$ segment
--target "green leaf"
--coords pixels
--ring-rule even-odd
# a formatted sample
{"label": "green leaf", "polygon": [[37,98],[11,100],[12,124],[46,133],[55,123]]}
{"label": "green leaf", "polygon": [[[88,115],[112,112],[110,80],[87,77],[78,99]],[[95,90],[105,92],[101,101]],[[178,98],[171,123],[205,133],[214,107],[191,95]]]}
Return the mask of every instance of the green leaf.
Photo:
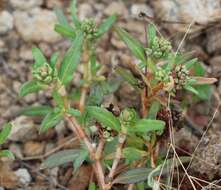
{"label": "green leaf", "polygon": [[90,182],[88,190],[97,190],[96,186],[94,182]]}
{"label": "green leaf", "polygon": [[199,59],[195,58],[193,59],[192,59],[188,61],[185,63],[185,67],[189,70],[190,68],[194,66],[194,64],[195,64],[199,61],[197,60]]}
{"label": "green leaf", "polygon": [[9,135],[12,127],[12,124],[10,123],[6,123],[8,124],[3,125],[3,127],[1,131],[0,132],[0,145],[4,143]]}
{"label": "green leaf", "polygon": [[76,172],[81,166],[88,156],[88,151],[84,149],[82,149],[78,155],[78,156],[74,161],[74,165],[73,163],[74,169],[73,173],[77,173]]}
{"label": "green leaf", "polygon": [[152,47],[153,42],[155,37],[156,37],[156,30],[154,24],[149,24],[147,28],[147,35],[148,43],[148,47]]}
{"label": "green leaf", "polygon": [[12,152],[8,150],[3,150],[1,151],[0,152],[0,157],[7,157],[13,160],[15,159],[15,158]]}
{"label": "green leaf", "polygon": [[72,19],[74,24],[77,29],[80,29],[81,25],[81,24],[77,16],[77,7],[76,3],[77,5],[76,0],[72,0],[71,7],[71,13]]}
{"label": "green leaf", "polygon": [[88,106],[86,109],[88,114],[91,116],[106,127],[109,127],[114,130],[119,131],[120,131],[120,125],[121,127],[119,119],[116,117],[110,112],[103,108],[94,106]]}
{"label": "green leaf", "polygon": [[142,157],[147,155],[148,154],[144,151],[137,149],[133,147],[127,147],[123,149],[123,156],[126,160],[128,164],[138,160],[142,158]]}
{"label": "green leaf", "polygon": [[76,117],[80,117],[81,116],[81,112],[79,110],[72,108],[71,107],[68,111],[69,114]]}
{"label": "green leaf", "polygon": [[61,66],[59,72],[59,77],[62,83],[63,84],[67,85],[72,79],[74,71],[76,70],[78,63],[79,65],[80,60],[82,47],[83,41],[83,33],[79,32],[76,36],[76,37],[70,48],[65,55],[63,60],[61,64]]}
{"label": "green leaf", "polygon": [[52,96],[58,107],[63,108],[65,107],[63,98],[57,91],[53,91]]}
{"label": "green leaf", "polygon": [[61,112],[59,111],[61,110],[55,109],[53,111],[48,113],[43,120],[41,124],[40,132],[44,132],[48,130],[48,129],[53,127],[62,120],[62,116],[63,116]]}
{"label": "green leaf", "polygon": [[196,91],[197,89],[198,94],[196,96],[201,100],[209,100],[211,98],[213,91],[213,87],[210,85],[198,85],[200,86],[195,86]]}
{"label": "green leaf", "polygon": [[56,68],[56,64],[58,60],[59,56],[59,54],[60,53],[57,52],[53,53],[50,59],[50,64],[51,68],[55,69]]}
{"label": "green leaf", "polygon": [[130,73],[132,72],[126,71],[127,70],[121,67],[117,66],[116,69],[116,73],[118,74],[126,81],[132,86],[136,89],[139,90],[138,86],[139,84],[138,78],[137,80],[135,77]]}
{"label": "green leaf", "polygon": [[156,117],[161,105],[158,101],[153,101],[153,102],[150,107],[148,114],[148,119],[156,119]]}
{"label": "green leaf", "polygon": [[51,168],[56,167],[69,162],[73,162],[79,155],[80,151],[80,149],[71,149],[69,150],[64,150],[56,153],[48,157],[43,163],[41,168]]}
{"label": "green leaf", "polygon": [[150,168],[134,168],[136,169],[131,169],[121,174],[114,179],[113,184],[132,184],[140,182],[145,180],[149,178],[148,177],[149,173],[154,169]]}
{"label": "green leaf", "polygon": [[74,31],[71,27],[63,26],[65,25],[56,24],[54,28],[55,31],[65,37],[73,39],[76,37],[76,33]]}
{"label": "green leaf", "polygon": [[148,132],[153,131],[163,130],[165,126],[165,122],[160,120],[144,119],[139,120],[137,123],[136,123],[134,127],[132,127],[128,128],[129,131],[134,132],[139,132],[144,133]]}
{"label": "green leaf", "polygon": [[44,116],[53,110],[52,109],[50,106],[46,106],[42,105],[43,106],[30,106],[25,108],[21,110],[20,114],[22,115],[31,116]]}
{"label": "green leaf", "polygon": [[38,67],[42,66],[43,64],[47,62],[46,58],[45,57],[40,49],[36,47],[34,47],[33,49],[32,47],[32,52],[35,62],[34,66],[35,68]]}
{"label": "green leaf", "polygon": [[58,8],[55,8],[55,11],[59,24],[63,26],[70,27],[67,19],[62,10]]}
{"label": "green leaf", "polygon": [[139,59],[143,62],[146,62],[145,54],[145,50],[142,44],[131,36],[131,35],[121,28],[117,27],[115,29],[120,38],[121,38],[131,51],[135,57]]}
{"label": "green leaf", "polygon": [[33,80],[31,81],[26,82],[21,86],[19,94],[20,97],[23,97],[29,94],[37,92],[41,90],[45,87],[47,86],[39,83],[39,82]]}
{"label": "green leaf", "polygon": [[189,85],[188,85],[184,87],[186,90],[191,92],[196,95],[199,95],[198,91],[193,87]]}
{"label": "green leaf", "polygon": [[117,19],[117,15],[114,15],[110,16],[98,27],[97,36],[98,37],[100,37],[110,29],[116,20]]}

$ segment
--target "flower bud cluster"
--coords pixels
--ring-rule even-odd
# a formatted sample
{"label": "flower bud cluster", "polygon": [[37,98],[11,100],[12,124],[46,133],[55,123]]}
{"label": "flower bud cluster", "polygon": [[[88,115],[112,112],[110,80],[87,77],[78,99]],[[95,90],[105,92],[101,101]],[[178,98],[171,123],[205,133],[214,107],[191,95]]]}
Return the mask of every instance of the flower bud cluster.
{"label": "flower bud cluster", "polygon": [[186,84],[190,77],[189,76],[189,72],[185,66],[183,65],[180,65],[176,66],[174,70],[172,76],[173,74],[175,89],[178,90],[182,89]]}
{"label": "flower bud cluster", "polygon": [[172,50],[172,46],[170,42],[164,38],[163,37],[159,38],[160,37],[155,37],[153,41],[152,48],[151,46],[152,52],[152,54],[154,58],[159,58],[157,59],[164,57]]}
{"label": "flower bud cluster", "polygon": [[48,63],[44,63],[42,66],[35,68],[32,70],[33,77],[40,82],[47,84],[51,83],[57,76],[57,71],[52,69],[50,65]]}
{"label": "flower bud cluster", "polygon": [[134,109],[131,109],[127,108],[123,110],[120,115],[120,120],[122,125],[125,126],[133,126],[131,125],[135,124],[137,116],[137,115]]}
{"label": "flower bud cluster", "polygon": [[85,19],[82,23],[81,28],[83,31],[87,39],[92,40],[95,38],[96,38],[97,34],[97,27],[94,19]]}
{"label": "flower bud cluster", "polygon": [[111,128],[107,127],[106,127],[103,132],[103,138],[108,142],[112,141],[114,138],[112,135],[112,131]]}

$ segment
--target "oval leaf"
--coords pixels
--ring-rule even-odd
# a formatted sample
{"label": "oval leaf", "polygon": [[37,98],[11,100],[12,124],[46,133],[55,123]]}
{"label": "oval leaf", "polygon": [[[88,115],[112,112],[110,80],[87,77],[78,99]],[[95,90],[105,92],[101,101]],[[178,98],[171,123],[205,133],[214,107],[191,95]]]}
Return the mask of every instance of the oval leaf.
{"label": "oval leaf", "polygon": [[40,132],[44,132],[48,130],[49,128],[54,127],[57,123],[61,121],[62,117],[63,116],[61,112],[56,110],[57,111],[53,111],[47,114],[43,120],[41,124],[41,127]]}
{"label": "oval leaf", "polygon": [[145,180],[149,178],[148,177],[150,173],[153,169],[151,168],[134,168],[136,169],[132,169],[125,172],[116,177],[116,178],[113,182],[113,184],[132,184],[140,182]]}
{"label": "oval leaf", "polygon": [[52,109],[50,106],[45,106],[41,105],[43,106],[30,106],[25,108],[21,110],[20,114],[28,116],[44,116],[53,110]]}
{"label": "oval leaf", "polygon": [[120,131],[120,123],[119,119],[115,117],[112,113],[103,108],[94,106],[88,106],[87,109],[87,113],[94,118],[99,122],[105,126],[117,131]]}
{"label": "oval leaf", "polygon": [[117,33],[127,46],[130,49],[134,56],[141,60],[143,62],[147,61],[146,60],[145,55],[145,51],[143,46],[140,42],[135,39],[128,33],[124,30],[122,28],[116,27],[116,31]]}
{"label": "oval leaf", "polygon": [[4,143],[9,135],[12,127],[12,124],[10,123],[8,123],[4,125],[2,130],[0,132],[0,145]]}
{"label": "oval leaf", "polygon": [[163,130],[165,126],[165,122],[160,120],[144,119],[139,120],[137,123],[136,123],[134,127],[132,127],[128,128],[129,131],[134,132],[139,132],[144,133],[148,132],[153,131]]}
{"label": "oval leaf", "polygon": [[100,37],[101,36],[109,30],[112,26],[116,20],[117,19],[117,15],[113,15],[109,17],[98,27],[97,36],[98,37]]}
{"label": "oval leaf", "polygon": [[78,149],[72,149],[68,150],[64,150],[56,153],[48,157],[43,163],[41,168],[51,168],[56,167],[63,164],[70,162],[72,162],[79,156],[80,150]]}
{"label": "oval leaf", "polygon": [[81,32],[77,34],[75,39],[70,48],[65,55],[63,61],[62,60],[61,66],[59,72],[59,77],[62,83],[63,84],[67,85],[72,79],[74,71],[76,70],[78,63],[79,65],[80,60],[82,47],[83,41],[83,32],[82,34]]}
{"label": "oval leaf", "polygon": [[7,157],[13,160],[15,159],[15,158],[12,152],[8,150],[3,150],[1,151],[0,152],[0,157]]}
{"label": "oval leaf", "polygon": [[37,67],[41,66],[42,65],[46,62],[47,62],[46,58],[45,57],[40,49],[36,47],[34,47],[33,49],[32,47],[32,52],[35,62],[34,66]]}
{"label": "oval leaf", "polygon": [[26,82],[21,86],[19,94],[20,97],[23,97],[31,93],[37,92],[45,87],[46,86],[39,83],[36,81],[29,81],[27,82]]}

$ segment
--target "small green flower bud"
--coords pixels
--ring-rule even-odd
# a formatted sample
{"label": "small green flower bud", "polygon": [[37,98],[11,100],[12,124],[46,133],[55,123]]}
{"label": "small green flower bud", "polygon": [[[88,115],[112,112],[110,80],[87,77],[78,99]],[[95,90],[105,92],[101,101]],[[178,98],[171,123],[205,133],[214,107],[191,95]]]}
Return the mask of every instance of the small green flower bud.
{"label": "small green flower bud", "polygon": [[82,23],[81,28],[83,31],[87,39],[92,40],[96,37],[97,33],[97,27],[94,19],[85,19]]}
{"label": "small green flower bud", "polygon": [[50,65],[48,63],[44,63],[41,67],[34,68],[32,72],[34,78],[39,81],[44,83],[49,84],[56,76],[57,78],[57,71],[52,69]]}
{"label": "small green flower bud", "polygon": [[183,65],[178,65],[174,68],[173,75],[173,76],[175,84],[175,90],[179,90],[183,89],[183,88],[186,84],[190,78],[189,76],[189,72],[185,66]]}
{"label": "small green flower bud", "polygon": [[137,116],[136,111],[133,109],[132,109],[127,108],[123,110],[120,115],[120,120],[123,125],[128,125],[126,126],[130,125],[133,125],[135,123]]}

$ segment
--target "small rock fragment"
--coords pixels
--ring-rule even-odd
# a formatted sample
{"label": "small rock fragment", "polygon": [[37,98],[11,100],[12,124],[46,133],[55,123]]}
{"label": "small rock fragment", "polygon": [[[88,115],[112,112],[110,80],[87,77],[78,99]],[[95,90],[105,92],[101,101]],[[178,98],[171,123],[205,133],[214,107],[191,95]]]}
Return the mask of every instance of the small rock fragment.
{"label": "small rock fragment", "polygon": [[34,9],[33,9],[28,12],[15,11],[14,15],[15,21],[15,26],[18,32],[25,41],[36,42],[46,42],[51,43],[59,41],[62,37],[54,31],[54,26],[57,21],[56,17],[53,11],[46,10],[44,9],[36,8]]}
{"label": "small rock fragment", "polygon": [[109,16],[115,14],[120,15],[126,17],[128,16],[128,12],[127,8],[126,8],[124,3],[119,1],[115,2],[117,1],[113,1],[113,2],[109,4],[107,8],[104,10],[104,14],[108,15]]}
{"label": "small rock fragment", "polygon": [[23,159],[23,156],[20,145],[13,143],[14,144],[10,144],[9,149],[15,156],[16,157],[21,159],[22,157]]}
{"label": "small rock fragment", "polygon": [[44,151],[45,147],[45,145],[46,144],[37,142],[31,141],[29,141],[25,143],[24,146],[24,154],[27,156],[35,156],[42,155]]}
{"label": "small rock fragment", "polygon": [[32,8],[37,7],[41,5],[42,5],[43,1],[44,0],[10,0],[10,4],[11,4],[13,8],[23,10],[27,10]]}
{"label": "small rock fragment", "polygon": [[93,12],[94,13],[91,5],[87,3],[81,3],[83,4],[79,4],[78,10],[79,14],[79,19],[82,20],[93,16]]}
{"label": "small rock fragment", "polygon": [[36,137],[36,129],[32,126],[34,126],[33,121],[29,118],[25,116],[20,116],[13,120],[12,123],[13,126],[9,137],[10,140],[15,141],[21,141],[23,142],[27,140],[27,139],[31,139]]}
{"label": "small rock fragment", "polygon": [[11,14],[7,11],[4,11],[0,12],[0,34],[5,34],[13,28],[13,18]]}
{"label": "small rock fragment", "polygon": [[133,17],[138,18],[139,18],[139,14],[142,12],[151,17],[153,17],[153,11],[150,7],[145,4],[133,4],[131,7],[131,13]]}
{"label": "small rock fragment", "polygon": [[22,184],[20,185],[27,186],[30,184],[31,180],[31,176],[26,168],[22,168],[18,169],[16,172],[15,170],[15,175],[19,178],[19,182]]}

